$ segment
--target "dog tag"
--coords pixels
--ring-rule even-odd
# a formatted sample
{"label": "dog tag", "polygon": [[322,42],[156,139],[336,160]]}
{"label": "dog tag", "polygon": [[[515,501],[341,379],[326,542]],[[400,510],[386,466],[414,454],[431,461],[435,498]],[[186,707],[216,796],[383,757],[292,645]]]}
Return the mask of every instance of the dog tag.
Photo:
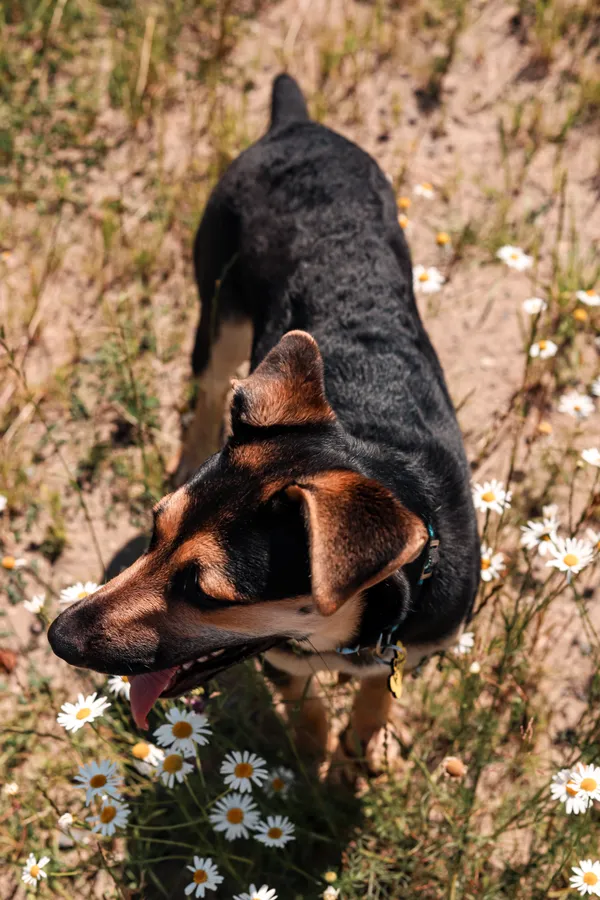
{"label": "dog tag", "polygon": [[406,650],[402,644],[397,644],[390,648],[394,654],[393,658],[390,663],[391,669],[390,675],[388,679],[388,688],[397,701],[401,698],[403,687],[404,668],[406,663],[407,655]]}

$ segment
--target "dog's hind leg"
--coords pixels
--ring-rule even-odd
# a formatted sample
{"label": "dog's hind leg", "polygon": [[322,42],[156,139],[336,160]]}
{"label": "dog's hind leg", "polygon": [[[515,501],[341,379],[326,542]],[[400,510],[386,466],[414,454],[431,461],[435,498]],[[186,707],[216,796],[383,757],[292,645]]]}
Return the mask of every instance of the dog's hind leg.
{"label": "dog's hind leg", "polygon": [[202,302],[201,314],[192,355],[192,365],[196,383],[196,400],[192,419],[186,430],[178,462],[174,467],[174,484],[179,486],[189,479],[197,468],[221,446],[225,428],[225,409],[232,378],[238,374],[238,369],[250,358],[253,336],[253,327],[249,315],[244,309],[236,274],[237,230],[235,218],[224,209],[216,195],[210,200],[196,238],[194,254],[197,281]]}

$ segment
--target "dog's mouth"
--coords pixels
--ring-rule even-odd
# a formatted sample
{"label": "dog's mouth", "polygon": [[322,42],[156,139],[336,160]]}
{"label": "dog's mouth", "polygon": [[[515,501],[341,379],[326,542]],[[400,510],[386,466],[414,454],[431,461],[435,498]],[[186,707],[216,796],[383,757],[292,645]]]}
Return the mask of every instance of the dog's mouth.
{"label": "dog's mouth", "polygon": [[183,695],[232,666],[268,650],[282,639],[272,638],[251,641],[233,648],[220,648],[178,665],[154,672],[129,676],[131,686],[130,701],[133,718],[137,726],[142,729],[148,729],[147,716],[157,700],[173,698]]}

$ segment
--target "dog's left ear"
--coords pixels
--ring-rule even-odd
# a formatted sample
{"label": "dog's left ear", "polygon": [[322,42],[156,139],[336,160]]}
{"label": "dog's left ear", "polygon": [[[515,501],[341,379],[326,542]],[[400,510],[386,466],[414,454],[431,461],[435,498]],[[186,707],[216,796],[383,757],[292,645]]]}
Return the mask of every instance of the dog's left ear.
{"label": "dog's left ear", "polygon": [[422,520],[403,505],[381,484],[354,472],[344,470],[325,472],[287,488],[287,495],[302,502],[309,535],[312,595],[314,603],[323,616],[331,615],[353,595],[383,580],[399,568],[415,560],[423,550],[428,538],[428,532]]}
{"label": "dog's left ear", "polygon": [[297,330],[286,333],[258,366],[245,380],[233,382],[234,393],[231,408],[231,422],[234,433],[237,424],[248,425],[256,427],[316,425],[335,421],[335,415],[326,398],[322,358],[316,342],[307,332]]}

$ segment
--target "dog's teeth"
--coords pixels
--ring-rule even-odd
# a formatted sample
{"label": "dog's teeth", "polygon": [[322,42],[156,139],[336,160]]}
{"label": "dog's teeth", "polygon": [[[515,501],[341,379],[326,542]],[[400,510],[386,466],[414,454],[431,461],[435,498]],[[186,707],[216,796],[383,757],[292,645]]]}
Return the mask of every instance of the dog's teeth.
{"label": "dog's teeth", "polygon": [[182,664],[181,668],[185,671],[186,671],[191,668],[191,667],[194,663],[194,661],[190,661],[183,664]]}
{"label": "dog's teeth", "polygon": [[197,660],[195,660],[199,663],[203,663],[206,662],[209,658],[209,656],[204,656],[197,658]]}
{"label": "dog's teeth", "polygon": [[210,656],[212,657],[216,657],[224,653],[224,648],[211,652]]}

